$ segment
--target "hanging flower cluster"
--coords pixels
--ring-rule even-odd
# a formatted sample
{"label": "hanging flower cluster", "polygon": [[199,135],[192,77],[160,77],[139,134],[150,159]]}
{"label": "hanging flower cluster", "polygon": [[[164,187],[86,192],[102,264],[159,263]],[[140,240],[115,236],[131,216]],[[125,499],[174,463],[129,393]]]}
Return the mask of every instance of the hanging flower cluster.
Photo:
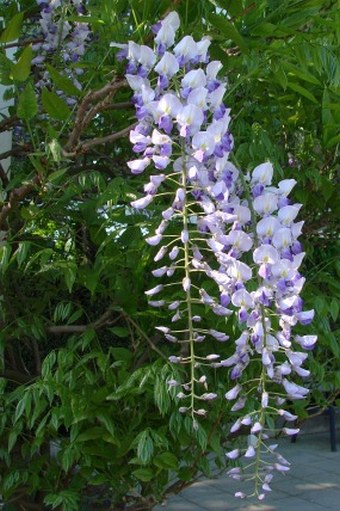
{"label": "hanging flower cluster", "polygon": [[[50,84],[50,79],[48,71],[44,68],[44,64],[49,57],[57,52],[65,66],[65,76],[70,79],[80,91],[82,87],[77,77],[83,73],[83,69],[75,65],[85,53],[87,43],[91,35],[90,29],[87,23],[79,22],[70,23],[65,19],[67,12],[76,14],[81,17],[85,12],[84,4],[83,0],[69,0],[65,3],[60,0],[37,0],[37,4],[41,7],[39,24],[44,40],[33,45],[33,50],[37,53],[31,63],[42,70],[42,76],[36,86],[41,88]],[[76,102],[74,98],[68,97],[66,100],[68,104],[72,105]]]}
{"label": "hanging flower cluster", "polygon": [[[248,188],[248,202],[250,209],[254,243],[252,251],[253,269],[257,283],[256,291],[247,291],[247,283],[252,272],[249,266],[243,271],[247,276],[236,291],[231,290],[231,301],[238,311],[238,321],[244,326],[241,336],[235,341],[236,349],[234,354],[226,360],[220,361],[219,366],[231,367],[230,378],[237,381],[236,385],[225,394],[226,400],[235,401],[232,410],[237,412],[245,407],[249,385],[254,386],[255,393],[258,397],[258,405],[252,412],[238,418],[231,428],[232,434],[244,426],[249,427],[248,447],[244,450],[236,449],[226,454],[231,460],[242,456],[249,462],[247,469],[255,468],[255,488],[255,492],[259,499],[263,499],[270,486],[274,471],[284,472],[289,470],[289,462],[275,452],[277,445],[266,445],[265,441],[269,438],[268,416],[274,415],[281,416],[286,421],[293,421],[298,418],[282,407],[287,400],[304,399],[309,390],[289,380],[289,376],[296,374],[304,378],[309,376],[310,372],[302,367],[308,355],[300,349],[309,350],[313,348],[318,338],[314,335],[301,336],[292,334],[292,327],[298,323],[305,325],[311,323],[315,311],[302,311],[303,304],[300,293],[305,280],[298,271],[304,256],[301,245],[297,238],[301,233],[303,222],[294,222],[302,204],[291,204],[288,195],[297,182],[291,178],[279,182],[278,187],[271,187],[273,172],[271,164],[262,164],[254,170]],[[258,356],[259,376],[249,383],[246,379],[242,384],[242,373],[251,361],[255,362]],[[241,469],[236,467],[229,471],[230,475],[238,480],[241,476]],[[283,433],[289,435],[297,434],[299,429],[283,427]],[[277,387],[272,395],[269,389],[270,384],[284,387],[280,392]],[[274,456],[274,463],[268,463],[267,454]],[[243,498],[245,494],[237,491],[237,496]],[[262,453],[262,457],[257,456],[258,452]]]}
{"label": "hanging flower cluster", "polygon": [[[141,210],[149,206],[158,196],[171,197],[158,228],[145,241],[150,245],[159,247],[153,261],[160,264],[151,274],[162,281],[146,291],[150,306],[167,308],[170,322],[157,328],[169,342],[181,344],[180,353],[169,358],[172,362],[189,366],[189,380],[184,383],[172,380],[167,383],[178,388],[177,396],[183,403],[179,411],[191,414],[194,428],[198,428],[197,417],[207,414],[207,403],[218,396],[208,387],[207,367],[230,368],[229,378],[236,383],[224,396],[229,401],[235,401],[231,409],[239,415],[230,432],[236,432],[241,426],[249,428],[248,447],[226,453],[231,460],[244,456],[252,475],[237,466],[228,471],[233,478],[255,479],[255,493],[261,500],[269,489],[274,470],[287,471],[290,465],[266,441],[270,437],[269,416],[281,416],[287,421],[296,419],[283,406],[286,400],[303,399],[309,390],[289,380],[291,375],[307,377],[310,373],[302,367],[307,355],[304,350],[313,349],[317,336],[310,335],[300,336],[292,334],[292,328],[296,323],[305,324],[312,322],[314,311],[304,311],[300,293],[305,279],[298,272],[304,255],[299,239],[303,222],[295,222],[301,204],[292,204],[288,197],[296,182],[291,179],[282,180],[277,187],[272,185],[273,169],[269,162],[256,167],[247,177],[228,160],[233,147],[233,138],[229,131],[230,112],[223,102],[227,84],[216,77],[223,65],[218,61],[210,61],[208,55],[210,40],[205,38],[197,42],[190,36],[186,36],[175,45],[175,36],[180,23],[177,13],[171,12],[166,18],[153,27],[155,34],[155,50],[132,42],[119,46],[119,58],[127,60],[126,78],[132,90],[138,124],[130,133],[133,150],[139,157],[127,163],[133,174],[140,174],[152,167],[143,195],[131,203],[134,208]],[[235,342],[235,353],[224,361],[216,352],[198,356],[196,346],[209,337],[221,342],[229,340],[225,332],[203,327],[207,309],[220,318],[236,315],[241,335]],[[256,364],[258,377],[249,380],[246,369],[250,363]],[[254,399],[257,404],[251,413],[241,413],[249,399]],[[213,282],[214,294],[202,285],[202,274]],[[176,289],[176,299],[168,299],[167,288]],[[284,428],[284,433],[293,434],[298,431],[293,428]],[[274,462],[268,463],[267,454],[272,454]],[[203,314],[196,313],[199,306]],[[241,491],[236,496],[245,496]]]}

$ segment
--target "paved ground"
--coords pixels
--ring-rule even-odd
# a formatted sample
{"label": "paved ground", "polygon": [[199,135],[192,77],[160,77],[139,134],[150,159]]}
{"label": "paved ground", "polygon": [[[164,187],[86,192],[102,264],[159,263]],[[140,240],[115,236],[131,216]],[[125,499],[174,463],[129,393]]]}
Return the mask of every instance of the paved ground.
{"label": "paved ground", "polygon": [[234,481],[224,475],[214,479],[199,481],[176,496],[170,498],[165,504],[155,507],[153,511],[312,511],[340,511],[340,441],[338,446],[339,452],[330,452],[329,436],[326,432],[321,434],[305,435],[300,436],[296,444],[281,441],[279,450],[292,464],[291,470],[285,476],[277,474],[272,484],[273,491],[262,502],[251,500],[239,500],[233,496],[236,491],[242,490],[242,483]]}

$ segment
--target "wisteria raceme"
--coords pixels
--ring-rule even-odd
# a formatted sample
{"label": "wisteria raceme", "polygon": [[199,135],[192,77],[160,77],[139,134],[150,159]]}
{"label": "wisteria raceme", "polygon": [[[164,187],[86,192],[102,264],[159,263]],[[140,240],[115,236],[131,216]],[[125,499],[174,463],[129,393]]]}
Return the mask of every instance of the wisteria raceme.
{"label": "wisteria raceme", "polygon": [[[155,49],[129,41],[127,45],[111,44],[119,48],[119,58],[127,60],[126,77],[132,91],[138,124],[129,135],[136,158],[127,163],[133,175],[149,172],[149,180],[144,186],[144,195],[131,203],[134,208],[142,210],[147,207],[160,195],[171,197],[158,228],[147,236],[146,241],[150,246],[157,246],[154,261],[161,264],[152,271],[153,277],[163,280],[146,291],[150,306],[164,308],[167,318],[165,325],[156,327],[170,343],[179,344],[180,350],[169,361],[188,366],[188,382],[168,381],[169,386],[178,388],[177,398],[183,403],[179,411],[191,414],[195,430],[198,426],[197,419],[208,412],[209,403],[218,396],[209,386],[209,367],[227,370],[232,387],[225,391],[225,399],[229,402],[235,401],[230,410],[238,417],[229,431],[235,432],[244,426],[249,429],[248,444],[244,449],[238,448],[227,453],[228,459],[245,458],[248,470],[243,473],[240,466],[232,468],[228,473],[235,479],[254,479],[256,496],[261,500],[269,490],[274,471],[284,472],[289,469],[289,462],[276,452],[276,445],[270,443],[272,416],[282,417],[289,422],[297,418],[283,407],[285,401],[305,398],[308,389],[292,381],[290,377],[308,377],[310,372],[303,367],[307,354],[317,341],[314,335],[295,335],[292,331],[297,322],[305,326],[313,320],[313,311],[304,311],[300,295],[304,282],[299,270],[304,255],[299,239],[303,223],[295,221],[302,205],[290,203],[289,195],[296,183],[294,179],[285,179],[273,186],[273,166],[265,161],[247,176],[228,159],[235,143],[229,130],[230,112],[223,101],[227,83],[217,77],[223,65],[218,61],[210,61],[208,54],[210,42],[207,37],[197,42],[190,36],[185,36],[176,44],[176,32],[180,24],[178,13],[172,12],[152,28],[155,34]],[[235,351],[228,359],[222,359],[219,353],[197,354],[197,345],[209,338],[219,342],[233,342],[225,332],[213,329],[205,324],[206,309],[222,319],[236,314],[240,335],[234,342]],[[213,283],[214,294],[202,285],[202,274]],[[249,364],[254,364],[256,377],[249,380],[247,373]],[[258,404],[249,412],[246,405],[250,398]],[[284,428],[282,432],[290,436],[298,431],[294,428]],[[170,298],[167,289],[178,289],[176,299]],[[170,223],[178,229],[176,234],[167,234]],[[267,454],[272,455],[273,463],[268,463]],[[245,497],[241,491],[236,496]],[[261,452],[267,460],[262,461]]]}
{"label": "wisteria raceme", "polygon": [[[82,68],[75,65],[84,54],[91,34],[88,23],[76,21],[71,24],[66,19],[65,12],[69,11],[81,16],[85,13],[85,2],[82,0],[69,0],[62,2],[59,0],[46,0],[48,1],[36,0],[41,10],[39,22],[44,41],[33,44],[33,49],[37,55],[32,59],[32,64],[42,71],[41,79],[36,83],[36,87],[40,88],[50,85],[50,78],[48,70],[45,68],[45,64],[49,57],[57,52],[61,59],[65,67],[64,73],[66,77],[72,81],[74,86],[80,90],[82,87],[77,77],[83,72]],[[72,97],[67,97],[66,100],[69,105],[73,105],[76,100]],[[62,91],[58,91],[60,95],[63,95]]]}

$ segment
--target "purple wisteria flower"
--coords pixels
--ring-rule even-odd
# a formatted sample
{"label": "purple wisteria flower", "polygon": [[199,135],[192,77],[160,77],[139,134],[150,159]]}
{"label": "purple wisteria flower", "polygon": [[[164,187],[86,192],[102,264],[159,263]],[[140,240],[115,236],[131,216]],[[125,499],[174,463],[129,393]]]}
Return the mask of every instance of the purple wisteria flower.
{"label": "purple wisteria flower", "polygon": [[[41,9],[39,22],[41,32],[43,37],[43,41],[33,45],[33,49],[36,54],[32,60],[32,64],[36,66],[41,72],[41,79],[35,84],[40,89],[46,86],[50,85],[50,76],[48,71],[45,66],[52,56],[58,55],[65,67],[63,74],[72,81],[74,86],[81,91],[82,86],[77,77],[83,73],[82,68],[76,65],[84,54],[88,43],[91,37],[90,29],[88,23],[77,21],[70,23],[61,16],[61,9],[65,4],[78,16],[82,16],[85,12],[85,2],[82,0],[67,0],[65,3],[58,0],[47,0],[45,1],[37,0],[37,3]],[[77,101],[72,97],[66,97],[66,102],[71,106]],[[64,96],[63,91],[56,91],[59,95]]]}
{"label": "purple wisteria flower", "polygon": [[[299,270],[304,256],[299,239],[304,222],[295,222],[302,205],[292,203],[289,196],[296,183],[294,179],[285,179],[274,185],[274,169],[269,161],[255,167],[247,176],[229,160],[234,142],[229,130],[230,112],[223,100],[227,84],[217,76],[223,65],[218,61],[210,61],[208,53],[210,42],[207,37],[197,42],[189,35],[176,42],[176,34],[180,21],[177,12],[172,12],[153,27],[155,38],[155,50],[131,42],[120,47],[120,56],[127,58],[126,77],[132,90],[138,124],[131,132],[130,137],[136,157],[127,163],[133,174],[152,173],[141,197],[137,198],[130,204],[137,209],[145,209],[162,194],[170,198],[158,227],[146,237],[147,244],[158,247],[153,261],[162,263],[151,272],[157,281],[171,277],[171,286],[177,285],[177,299],[167,298],[167,284],[155,284],[145,293],[151,306],[164,308],[169,325],[156,328],[170,343],[188,344],[188,349],[170,357],[169,361],[190,367],[190,382],[175,382],[179,390],[177,397],[181,402],[180,412],[192,415],[193,429],[197,429],[197,417],[206,415],[209,405],[218,395],[209,388],[209,366],[227,372],[232,385],[225,393],[226,402],[235,402],[229,408],[238,415],[230,430],[233,434],[242,427],[249,429],[248,446],[227,452],[228,459],[245,458],[247,467],[255,469],[255,492],[260,501],[269,490],[274,470],[284,472],[289,470],[289,463],[275,451],[276,447],[269,444],[271,418],[275,414],[293,422],[295,416],[282,407],[287,400],[303,399],[308,393],[308,388],[293,381],[296,377],[307,378],[310,372],[302,366],[316,341],[316,335],[294,335],[293,326],[310,324],[314,311],[304,311],[301,296],[304,280]],[[204,326],[207,312],[224,322],[235,315],[239,334],[233,342],[225,332]],[[234,354],[224,359],[217,353],[197,354],[196,345],[208,339],[235,346]],[[242,479],[242,472],[240,467],[230,469],[231,478]],[[257,376],[249,384],[247,371],[252,365]],[[272,456],[273,463],[263,462],[258,453]],[[177,225],[177,234],[167,234],[168,225]],[[213,292],[202,283],[201,275],[212,283]],[[259,403],[249,411],[246,405],[250,399]],[[296,428],[284,428],[283,434],[295,434]],[[193,313],[193,305],[201,307],[202,313]]]}

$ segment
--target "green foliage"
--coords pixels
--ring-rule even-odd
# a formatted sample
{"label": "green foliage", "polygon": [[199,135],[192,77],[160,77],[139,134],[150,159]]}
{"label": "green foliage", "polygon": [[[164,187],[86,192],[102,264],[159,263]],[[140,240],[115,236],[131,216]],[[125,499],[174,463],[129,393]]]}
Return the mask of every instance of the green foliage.
{"label": "green foliage", "polygon": [[69,95],[77,97],[81,95],[81,93],[79,90],[70,79],[63,75],[56,69],[47,63],[46,67],[55,87],[60,90]]}
{"label": "green foliage", "polygon": [[[89,0],[87,19],[96,35],[81,63],[81,91],[66,74],[56,54],[45,64],[52,83],[41,91],[35,87],[40,72],[33,66],[31,45],[18,48],[12,62],[0,48],[0,81],[16,99],[9,113],[10,127],[26,128],[24,138],[14,139],[10,173],[1,181],[0,229],[6,233],[0,247],[1,338],[0,395],[2,414],[0,418],[0,492],[13,509],[27,505],[18,498],[26,491],[26,498],[54,509],[76,510],[89,492],[101,488],[117,507],[129,493],[152,503],[189,482],[201,470],[209,474],[206,452],[212,451],[220,468],[224,465],[225,426],[234,419],[220,400],[194,432],[190,421],[178,414],[175,392],[167,390],[166,380],[177,377],[166,359],[174,348],[162,344],[153,327],[159,322],[159,312],[148,309],[143,293],[148,284],[152,255],[142,238],[143,233],[157,223],[157,207],[150,216],[132,211],[129,205],[142,185],[137,176],[131,181],[125,162],[131,157],[125,138],[103,142],[103,138],[133,123],[128,90],[122,87],[105,104],[105,97],[84,99],[88,93],[101,90],[115,76],[121,76],[124,70],[109,47],[110,41],[149,41],[150,25],[175,6],[169,1]],[[304,298],[308,307],[316,309],[316,320],[308,329],[319,334],[319,344],[309,365],[313,375],[310,401],[322,405],[335,397],[340,385],[339,358],[339,202],[337,194],[339,179],[339,107],[340,69],[338,65],[339,17],[336,1],[299,0],[273,1],[189,1],[177,3],[185,32],[197,38],[210,35],[212,57],[222,60],[229,83],[227,102],[232,109],[236,156],[243,166],[272,160],[278,177],[297,178],[296,200],[303,202],[306,286]],[[30,33],[37,2],[26,0],[19,14],[14,0],[4,10],[6,26],[0,37],[2,47]],[[213,327],[223,329],[234,339],[237,334],[236,325],[207,316]],[[228,376],[226,372],[209,375],[211,384],[223,394]],[[232,352],[232,345],[217,346],[225,358]],[[77,99],[72,111],[66,103],[67,95]],[[306,416],[305,403],[296,405],[300,417]],[[76,114],[81,110],[83,123],[75,124]]]}
{"label": "green foliage", "polygon": [[6,25],[6,27],[3,31],[0,36],[0,42],[3,43],[7,43],[15,40],[19,37],[21,33],[21,29],[24,17],[24,13],[23,12],[19,12],[13,16]]}
{"label": "green foliage", "polygon": [[30,45],[25,47],[18,61],[12,68],[12,75],[13,79],[22,82],[26,81],[30,74],[31,68],[31,62],[33,57],[33,53],[32,46]]}
{"label": "green foliage", "polygon": [[53,92],[49,91],[47,88],[43,88],[41,96],[43,106],[44,110],[52,119],[56,119],[61,121],[69,119],[70,114],[70,110],[65,102],[58,95]]}
{"label": "green foliage", "polygon": [[36,116],[35,115],[38,113],[38,106],[35,92],[32,83],[28,82],[25,87],[25,88],[21,93],[18,99],[17,112],[18,117],[23,120],[28,121]]}

